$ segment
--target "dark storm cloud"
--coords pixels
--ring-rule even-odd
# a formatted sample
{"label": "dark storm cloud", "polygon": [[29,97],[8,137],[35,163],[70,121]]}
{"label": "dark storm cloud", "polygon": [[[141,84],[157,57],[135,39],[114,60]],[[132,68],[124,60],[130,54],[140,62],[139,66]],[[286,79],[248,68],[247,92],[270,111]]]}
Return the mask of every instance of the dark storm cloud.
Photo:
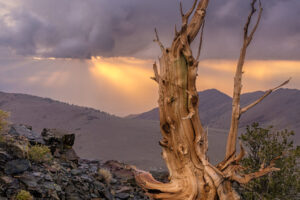
{"label": "dark storm cloud", "polygon": [[[299,59],[300,51],[300,24],[299,20],[300,14],[300,0],[263,0],[262,2],[264,10],[260,25],[256,33],[248,53],[248,57],[254,59]],[[233,0],[228,1],[216,0],[212,2],[209,8],[207,19],[205,47],[205,56],[213,58],[237,58],[242,41],[243,27],[250,9],[249,1]],[[255,23],[256,18],[253,18],[253,22]]]}
{"label": "dark storm cloud", "polygon": [[[20,55],[25,55],[51,57],[88,58],[92,56],[134,56],[146,58],[152,58],[158,55],[158,49],[152,42],[154,26],[159,29],[161,40],[169,44],[173,36],[174,24],[180,22],[178,7],[178,0],[100,0],[45,0],[41,1],[33,0],[15,0],[18,6],[5,8],[5,0],[0,0],[0,5],[9,12],[0,18],[0,46],[6,47]],[[264,11],[263,17],[254,42],[255,48],[250,49],[248,56],[255,59],[299,59],[300,51],[300,0],[263,0]],[[242,35],[242,28],[249,11],[249,1],[239,0],[212,0],[208,9],[207,21],[205,31],[205,40],[203,54],[203,58],[236,58],[239,51]],[[184,1],[184,7],[187,8],[191,5],[192,1]]]}

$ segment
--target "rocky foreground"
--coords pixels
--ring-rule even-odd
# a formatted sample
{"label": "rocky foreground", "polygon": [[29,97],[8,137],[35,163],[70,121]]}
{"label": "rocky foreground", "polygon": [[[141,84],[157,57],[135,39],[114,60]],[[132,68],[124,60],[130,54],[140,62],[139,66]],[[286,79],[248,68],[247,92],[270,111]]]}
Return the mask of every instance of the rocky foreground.
{"label": "rocky foreground", "polygon": [[[56,200],[60,199],[79,200],[86,200],[90,199],[99,200],[105,199],[114,200],[132,199],[137,200],[148,199],[140,188],[136,184],[133,173],[130,166],[114,161],[109,161],[102,163],[101,161],[80,159],[72,148],[76,135],[54,129],[44,129],[40,136],[32,131],[32,127],[23,125],[12,125],[9,130],[0,135],[0,200],[13,199],[20,199],[20,191],[28,191],[34,199],[52,199]],[[166,176],[157,172],[158,179],[162,179]]]}

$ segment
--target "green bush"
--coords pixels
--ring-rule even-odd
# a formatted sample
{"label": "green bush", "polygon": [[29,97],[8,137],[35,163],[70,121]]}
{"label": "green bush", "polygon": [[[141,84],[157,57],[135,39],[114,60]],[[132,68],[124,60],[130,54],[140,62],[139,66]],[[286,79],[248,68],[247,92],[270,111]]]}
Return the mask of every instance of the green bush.
{"label": "green bush", "polygon": [[35,146],[31,146],[28,153],[29,157],[29,159],[33,161],[38,163],[43,162],[48,162],[52,160],[52,156],[50,150],[47,146],[43,145],[33,145]]}
{"label": "green bush", "polygon": [[250,200],[262,199],[267,200],[275,199],[290,200],[298,199],[300,192],[300,169],[299,171],[300,150],[299,146],[295,147],[291,138],[295,132],[286,130],[282,131],[273,131],[272,127],[264,128],[260,127],[258,123],[254,123],[246,128],[247,132],[241,135],[240,139],[246,147],[249,155],[243,159],[241,163],[245,169],[245,173],[251,173],[259,170],[262,165],[268,166],[273,161],[275,161],[275,167],[280,168],[280,170],[251,181],[246,185],[240,188],[243,199]]}
{"label": "green bush", "polygon": [[9,116],[9,113],[2,110],[0,110],[0,132],[5,129],[5,128],[7,125],[7,120]]}
{"label": "green bush", "polygon": [[17,194],[16,199],[17,200],[33,200],[33,198],[29,192],[24,190],[22,190]]}
{"label": "green bush", "polygon": [[4,136],[0,134],[0,143],[6,142],[5,141],[5,140]]}

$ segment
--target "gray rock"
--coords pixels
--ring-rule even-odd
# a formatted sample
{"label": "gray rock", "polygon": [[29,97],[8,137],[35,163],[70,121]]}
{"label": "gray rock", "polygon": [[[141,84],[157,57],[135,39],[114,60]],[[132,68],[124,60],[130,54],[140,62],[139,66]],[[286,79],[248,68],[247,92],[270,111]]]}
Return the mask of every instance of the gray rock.
{"label": "gray rock", "polygon": [[43,177],[43,173],[39,172],[33,172],[32,174],[37,177]]}
{"label": "gray rock", "polygon": [[0,148],[0,168],[4,168],[3,167],[5,164],[6,163],[11,160],[12,160],[12,156],[7,153],[8,152],[3,151],[2,152]]}
{"label": "gray rock", "polygon": [[28,149],[29,144],[28,140],[26,137],[20,136],[12,137],[11,135],[7,135],[5,145],[5,151],[8,153],[12,156],[18,158],[27,158],[28,154],[28,153],[29,147]]}
{"label": "gray rock", "polygon": [[74,150],[75,149],[70,148],[72,149],[66,149],[64,154],[63,158],[69,161],[78,162],[78,160],[79,158]]}
{"label": "gray rock", "polygon": [[56,188],[53,182],[46,181],[48,182],[44,182],[42,185],[43,187],[49,190],[56,190]]}
{"label": "gray rock", "polygon": [[58,192],[62,192],[62,190],[61,186],[60,186],[56,184],[54,184],[55,190]]}
{"label": "gray rock", "polygon": [[91,176],[90,178],[88,175],[82,175],[80,178],[84,181],[88,182],[92,182]]}
{"label": "gray rock", "polygon": [[32,127],[27,125],[19,124],[21,125],[18,125],[14,124],[10,126],[10,130],[7,132],[11,135],[20,136],[25,136],[29,141],[32,145],[41,144],[45,144],[44,140],[43,139],[40,134],[36,133],[32,131]]}
{"label": "gray rock", "polygon": [[12,177],[8,176],[1,176],[0,179],[0,183],[7,185],[9,185],[13,183],[14,181],[14,179]]}
{"label": "gray rock", "polygon": [[43,138],[47,145],[50,145],[56,142],[61,145],[72,147],[74,144],[75,138],[75,134],[71,133],[68,133],[67,131],[55,129],[43,129],[42,133],[41,134]]}
{"label": "gray rock", "polygon": [[51,151],[52,155],[54,155],[55,158],[59,158],[64,159],[67,161],[69,161],[73,162],[77,164],[79,158],[75,152],[72,148],[74,144],[75,138],[75,134],[60,130],[54,129],[43,129],[42,133],[41,134],[45,142],[49,147]]}
{"label": "gray rock", "polygon": [[52,177],[48,174],[47,173],[44,177],[45,180],[49,181],[53,181]]}
{"label": "gray rock", "polygon": [[22,183],[26,185],[27,188],[34,189],[38,187],[38,182],[40,179],[36,177],[31,173],[25,173],[21,175],[19,179]]}
{"label": "gray rock", "polygon": [[31,164],[29,160],[23,159],[16,159],[18,160],[13,160],[6,163],[5,166],[4,170],[6,174],[10,175],[13,174],[17,174],[22,173],[28,170],[31,166]]}
{"label": "gray rock", "polygon": [[10,197],[8,196],[12,195],[12,192],[18,190],[19,188],[19,181],[16,179],[9,176],[4,176],[0,177],[0,196],[5,194],[9,195],[5,197]]}
{"label": "gray rock", "polygon": [[95,188],[99,190],[100,191],[102,191],[105,187],[106,186],[102,183],[98,181],[94,181],[94,184]]}
{"label": "gray rock", "polygon": [[117,198],[123,200],[125,200],[130,198],[130,194],[126,193],[119,193],[114,196]]}
{"label": "gray rock", "polygon": [[80,175],[82,172],[81,170],[77,169],[73,169],[72,171],[71,169],[71,174],[74,176]]}

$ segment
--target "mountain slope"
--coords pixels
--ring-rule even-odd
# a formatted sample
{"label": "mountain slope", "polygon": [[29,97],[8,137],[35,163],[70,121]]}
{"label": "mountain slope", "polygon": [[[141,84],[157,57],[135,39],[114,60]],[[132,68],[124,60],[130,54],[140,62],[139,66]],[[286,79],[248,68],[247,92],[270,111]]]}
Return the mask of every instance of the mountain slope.
{"label": "mountain slope", "polygon": [[[231,103],[231,97],[230,97],[223,93],[215,89],[210,89],[198,93],[200,102],[199,106],[199,110],[201,115],[202,120],[206,120],[215,118],[219,113],[223,111],[224,107],[226,107],[226,105]],[[151,110],[140,114],[132,115],[127,116],[127,118],[134,119],[156,120],[160,119],[159,118],[159,113],[158,108],[155,108]]]}
{"label": "mountain slope", "polygon": [[138,120],[125,119],[102,112],[94,109],[71,105],[47,98],[43,98],[24,94],[17,94],[0,92],[0,109],[7,111],[11,113],[10,121],[17,124],[21,123],[33,126],[34,131],[39,134],[43,128],[56,128],[71,131],[77,134],[76,142],[74,147],[80,157],[92,159],[110,160],[111,159],[123,161],[138,165],[145,168],[153,166],[163,167],[163,162],[160,155],[160,148],[158,144],[160,137],[159,126],[157,122],[151,122],[143,120]]}
{"label": "mountain slope", "polygon": [[[80,157],[94,159],[108,160],[113,159],[136,165],[141,168],[150,169],[163,167],[164,163],[161,157],[161,147],[157,144],[161,137],[159,129],[158,113],[157,109],[125,119],[92,109],[68,104],[45,98],[22,94],[13,94],[0,92],[0,109],[11,112],[11,116],[10,120],[14,123],[20,123],[32,125],[35,132],[40,133],[43,128],[55,128],[68,130],[77,134],[76,142],[74,147]],[[281,89],[266,98],[264,102],[251,110],[247,114],[241,118],[241,127],[256,121],[266,124],[270,124],[277,125],[276,128],[286,128],[296,130],[296,143],[300,143],[299,135],[300,125],[300,90]],[[228,96],[216,90],[207,90],[199,92],[200,102],[200,116],[205,126],[208,126],[209,136],[209,154],[212,162],[215,163],[223,159],[226,140],[226,134],[229,126],[231,110],[231,98]],[[247,104],[260,96],[263,92],[255,92],[242,95],[242,104]]]}
{"label": "mountain slope", "polygon": [[[294,130],[296,133],[295,139],[297,143],[300,143],[300,90],[294,89],[279,89],[270,95],[259,104],[257,105],[242,116],[240,122],[240,129],[255,122],[258,122],[263,125],[268,126],[273,125],[276,130],[285,129]],[[204,126],[216,131],[225,133],[230,128],[231,110],[231,104],[232,98],[214,89],[199,92],[199,109],[200,117]],[[260,97],[265,93],[261,91],[246,93],[241,96],[241,106],[248,105]],[[142,114],[127,116],[132,119],[145,119],[158,120],[158,108],[155,108]]]}
{"label": "mountain slope", "polygon": [[[295,89],[279,89],[273,93],[262,102],[252,109],[247,112],[241,119],[241,126],[246,126],[244,125],[249,124],[254,121],[257,121],[263,124],[273,125],[280,129],[285,128],[295,131],[299,136],[300,128],[300,91]],[[244,95],[242,99],[249,99],[252,97],[256,99],[257,97],[262,95],[262,93],[258,94],[259,93],[249,93]]]}

